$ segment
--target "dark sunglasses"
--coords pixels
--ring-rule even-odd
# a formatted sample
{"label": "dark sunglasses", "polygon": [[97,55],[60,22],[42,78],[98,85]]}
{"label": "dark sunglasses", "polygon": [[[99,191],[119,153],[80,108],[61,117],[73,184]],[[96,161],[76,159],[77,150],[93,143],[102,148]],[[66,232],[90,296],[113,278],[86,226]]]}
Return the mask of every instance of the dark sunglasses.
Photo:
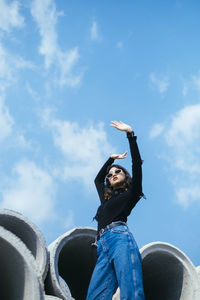
{"label": "dark sunglasses", "polygon": [[[114,171],[115,174],[119,174],[122,170],[120,169],[118,169]],[[108,178],[108,179],[112,177],[114,174],[108,173],[110,174],[107,174],[106,178]]]}

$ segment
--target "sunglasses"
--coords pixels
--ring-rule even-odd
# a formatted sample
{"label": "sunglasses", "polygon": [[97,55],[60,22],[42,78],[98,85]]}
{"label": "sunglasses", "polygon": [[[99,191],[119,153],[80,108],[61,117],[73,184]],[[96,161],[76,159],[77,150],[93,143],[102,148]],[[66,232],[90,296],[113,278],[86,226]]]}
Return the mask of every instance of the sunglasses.
{"label": "sunglasses", "polygon": [[108,178],[110,178],[115,174],[119,174],[122,170],[120,169],[118,169],[114,171],[114,174],[111,174],[112,173],[107,174],[106,178],[110,179]]}

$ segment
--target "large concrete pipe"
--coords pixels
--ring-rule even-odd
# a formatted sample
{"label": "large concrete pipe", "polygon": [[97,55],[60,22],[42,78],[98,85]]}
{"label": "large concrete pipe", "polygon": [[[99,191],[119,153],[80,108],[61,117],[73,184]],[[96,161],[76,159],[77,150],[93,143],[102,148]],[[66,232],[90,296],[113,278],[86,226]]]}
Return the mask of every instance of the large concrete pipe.
{"label": "large concrete pipe", "polygon": [[83,227],[85,228],[77,228],[70,231],[66,233],[53,242],[49,247],[50,259],[50,265],[49,272],[47,276],[45,284],[46,294],[53,295],[57,296],[64,300],[72,299],[72,297],[78,300],[82,300],[86,298],[87,291],[89,283],[96,261],[96,248],[90,245],[94,242],[96,234],[96,230],[92,228]]}
{"label": "large concrete pipe", "polygon": [[196,269],[198,275],[199,281],[199,285],[200,283],[200,266],[197,266]]}
{"label": "large concrete pipe", "polygon": [[200,300],[199,285],[198,276],[196,270],[194,266],[187,256],[177,248],[167,243],[159,242],[155,242],[147,245],[140,249],[143,261],[143,269],[144,287],[146,299],[147,300]]}
{"label": "large concrete pipe", "polygon": [[45,300],[62,300],[62,299],[54,296],[46,295],[45,296]]}
{"label": "large concrete pipe", "polygon": [[42,287],[42,279],[38,275],[37,267],[34,259],[31,253],[20,239],[14,235],[14,234],[0,226],[0,299],[5,300],[44,300],[44,293]]}
{"label": "large concrete pipe", "polygon": [[35,259],[38,266],[39,271],[43,278],[43,280],[46,276],[48,268],[47,255],[47,248],[45,240],[42,234],[35,224],[34,224],[29,220],[19,213],[14,211],[5,209],[0,209],[0,226],[2,226],[13,233],[20,238],[31,252]]}

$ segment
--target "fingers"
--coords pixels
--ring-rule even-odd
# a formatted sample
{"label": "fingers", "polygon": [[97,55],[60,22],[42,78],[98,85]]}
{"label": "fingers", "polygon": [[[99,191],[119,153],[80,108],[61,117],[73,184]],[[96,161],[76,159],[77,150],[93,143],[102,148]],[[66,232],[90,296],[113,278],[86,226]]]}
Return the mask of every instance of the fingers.
{"label": "fingers", "polygon": [[126,158],[127,154],[127,151],[121,155],[119,155],[119,158],[123,159]]}
{"label": "fingers", "polygon": [[120,125],[123,125],[119,122],[115,121],[111,121],[111,124],[110,125],[115,128],[119,130],[122,130],[122,126]]}
{"label": "fingers", "polygon": [[126,125],[124,122],[120,121],[121,122],[115,121],[111,121],[111,126],[116,127],[117,125],[117,127],[121,125]]}
{"label": "fingers", "polygon": [[126,158],[127,154],[127,150],[123,155],[122,153],[122,157],[125,158]]}
{"label": "fingers", "polygon": [[119,124],[119,122],[115,121],[111,121],[111,125],[110,123],[111,126],[116,128]]}

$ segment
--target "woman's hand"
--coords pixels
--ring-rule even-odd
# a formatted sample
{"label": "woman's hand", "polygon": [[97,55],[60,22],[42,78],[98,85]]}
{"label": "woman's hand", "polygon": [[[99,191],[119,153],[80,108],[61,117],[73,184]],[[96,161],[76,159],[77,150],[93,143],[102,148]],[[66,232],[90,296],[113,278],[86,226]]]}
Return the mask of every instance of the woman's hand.
{"label": "woman's hand", "polygon": [[128,125],[120,121],[120,122],[115,121],[111,121],[111,124],[110,125],[115,128],[121,131],[130,132],[132,132],[133,131],[131,127],[131,126]]}
{"label": "woman's hand", "polygon": [[120,155],[121,154],[113,154],[112,153],[111,158],[116,159],[122,159],[126,158],[127,154],[127,150],[126,152]]}

